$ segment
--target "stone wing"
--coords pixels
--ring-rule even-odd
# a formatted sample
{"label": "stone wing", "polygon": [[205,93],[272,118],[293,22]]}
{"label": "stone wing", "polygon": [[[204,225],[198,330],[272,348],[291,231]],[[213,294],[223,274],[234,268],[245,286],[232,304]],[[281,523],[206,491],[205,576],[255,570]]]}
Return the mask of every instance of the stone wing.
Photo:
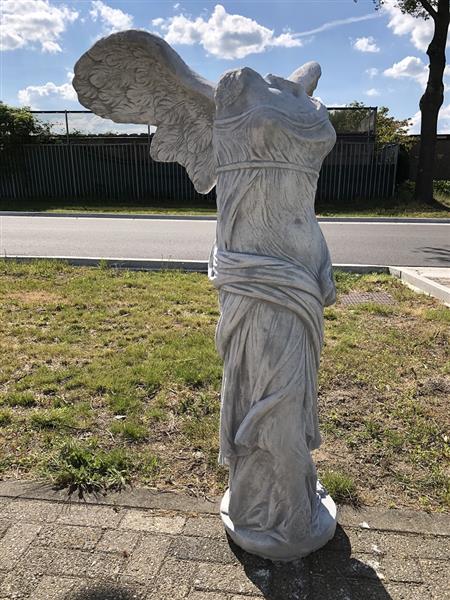
{"label": "stone wing", "polygon": [[168,162],[178,162],[184,166],[197,191],[201,193],[208,193],[216,183],[214,154],[212,144],[213,121],[215,112],[214,95],[214,86],[191,70],[180,57],[162,38],[143,31],[131,30],[113,34],[100,40],[80,58],[75,66],[73,84],[81,104],[100,116],[121,123],[149,124],[158,126],[153,138],[150,152],[153,159]]}

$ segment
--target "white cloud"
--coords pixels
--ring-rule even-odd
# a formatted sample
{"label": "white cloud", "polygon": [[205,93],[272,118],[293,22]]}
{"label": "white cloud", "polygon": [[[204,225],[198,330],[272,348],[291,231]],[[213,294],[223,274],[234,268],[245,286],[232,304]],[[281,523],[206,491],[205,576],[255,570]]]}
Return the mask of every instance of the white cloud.
{"label": "white cloud", "polygon": [[377,68],[370,68],[365,71],[371,79],[377,76],[379,72],[379,69]]}
{"label": "white cloud", "polygon": [[133,24],[133,17],[119,9],[110,7],[100,0],[94,0],[91,4],[90,16],[95,21],[99,20],[103,23],[104,33],[111,33],[132,28]]}
{"label": "white cloud", "polygon": [[357,38],[353,45],[354,49],[364,53],[377,53],[381,50],[377,45],[374,38],[371,36],[367,37],[363,37]]}
{"label": "white cloud", "polygon": [[39,99],[51,97],[73,102],[73,101],[77,101],[77,95],[71,83],[74,73],[68,70],[67,75],[68,82],[59,85],[52,82],[48,82],[42,85],[30,85],[18,91],[18,100],[21,105],[29,106],[35,110],[39,110]]}
{"label": "white cloud", "polygon": [[380,92],[378,89],[374,88],[370,88],[364,93],[368,96],[371,97],[375,97],[380,96]]}
{"label": "white cloud", "polygon": [[409,35],[411,43],[418,49],[425,52],[432,38],[434,29],[434,23],[431,18],[426,20],[422,18],[418,18],[406,13],[402,13],[396,0],[385,0],[382,6],[381,13],[388,14],[389,18],[388,27],[392,30],[394,34],[400,36]]}
{"label": "white cloud", "polygon": [[62,34],[66,29],[67,25],[75,21],[79,15],[77,11],[70,9],[63,5],[55,6],[47,0],[1,0],[1,25],[0,50],[12,50],[23,48],[32,47],[36,44],[40,44],[41,51],[50,53],[61,52],[61,48],[58,41]]}
{"label": "white cloud", "polygon": [[192,19],[182,14],[165,19],[153,19],[152,24],[161,28],[165,39],[170,44],[186,44],[191,45],[197,43],[203,46],[208,53],[221,58],[229,59],[242,58],[250,54],[263,52],[270,47],[277,46],[288,47],[301,46],[302,42],[296,38],[295,34],[288,31],[276,36],[272,30],[245,16],[229,14],[222,5],[217,4],[208,19],[200,17]]}
{"label": "white cloud", "polygon": [[[439,114],[438,121],[438,127],[437,129],[439,134],[450,133],[450,103],[441,107]],[[421,114],[419,110],[412,118],[410,121],[411,125],[409,129],[409,134],[419,134],[420,132]]]}
{"label": "white cloud", "polygon": [[[383,16],[375,11],[365,15],[326,22],[316,28],[306,31],[295,33],[287,30],[279,35],[275,35],[274,31],[245,16],[228,14],[222,5],[217,4],[208,19],[202,16],[195,18],[181,14],[164,19],[158,18],[152,20],[152,25],[159,28],[166,41],[171,44],[183,44],[192,45],[197,43],[203,46],[208,53],[221,58],[230,59],[242,58],[253,53],[261,53],[271,47],[299,47],[303,45],[301,38],[308,38],[314,35],[331,29],[349,24],[378,18]],[[174,8],[179,8],[178,2]]]}
{"label": "white cloud", "polygon": [[406,78],[414,80],[423,87],[425,87],[428,76],[428,68],[420,58],[411,56],[408,56],[396,63],[382,73],[389,78],[397,79]]}

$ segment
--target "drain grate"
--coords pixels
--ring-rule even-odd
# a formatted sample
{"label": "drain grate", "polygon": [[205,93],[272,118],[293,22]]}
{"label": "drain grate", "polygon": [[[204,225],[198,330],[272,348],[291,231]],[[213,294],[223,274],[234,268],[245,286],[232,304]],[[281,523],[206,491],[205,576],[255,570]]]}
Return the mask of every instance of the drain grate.
{"label": "drain grate", "polygon": [[357,305],[365,303],[373,303],[386,305],[390,305],[394,304],[394,300],[392,296],[385,292],[351,292],[339,298],[339,303],[346,306]]}

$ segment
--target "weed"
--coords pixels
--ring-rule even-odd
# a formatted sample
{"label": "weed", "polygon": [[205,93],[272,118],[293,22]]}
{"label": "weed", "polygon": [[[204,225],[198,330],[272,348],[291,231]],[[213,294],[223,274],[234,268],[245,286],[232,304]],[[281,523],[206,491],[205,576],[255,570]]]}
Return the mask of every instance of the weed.
{"label": "weed", "polygon": [[46,410],[35,410],[30,417],[30,423],[33,428],[38,429],[58,429],[71,428],[74,424],[73,414],[70,409],[63,407],[65,408],[57,408]]}
{"label": "weed", "polygon": [[120,490],[130,481],[131,461],[125,450],[115,449],[108,452],[100,449],[95,441],[87,443],[72,441],[63,444],[56,456],[51,460],[47,466],[48,471],[56,485],[62,488],[67,488],[69,494],[77,493],[81,498],[87,493],[104,493],[110,490]]}
{"label": "weed", "polygon": [[11,392],[3,397],[0,401],[0,403],[13,407],[22,407],[26,408],[35,406],[37,403],[35,397],[32,393],[28,392]]}
{"label": "weed", "polygon": [[0,409],[0,427],[6,426],[10,424],[12,421],[12,414],[10,410],[6,409]]}
{"label": "weed", "polygon": [[140,441],[146,439],[148,436],[148,429],[135,421],[130,421],[126,420],[124,421],[118,421],[114,422],[111,426],[111,432],[115,434],[119,434],[125,438],[132,441]]}
{"label": "weed", "polygon": [[319,477],[322,483],[335,502],[339,504],[347,504],[358,505],[359,503],[356,486],[353,480],[349,475],[337,471],[327,470]]}
{"label": "weed", "polygon": [[136,413],[141,407],[141,402],[135,397],[131,397],[127,395],[121,394],[112,394],[109,398],[109,405],[112,412],[116,415],[123,415]]}

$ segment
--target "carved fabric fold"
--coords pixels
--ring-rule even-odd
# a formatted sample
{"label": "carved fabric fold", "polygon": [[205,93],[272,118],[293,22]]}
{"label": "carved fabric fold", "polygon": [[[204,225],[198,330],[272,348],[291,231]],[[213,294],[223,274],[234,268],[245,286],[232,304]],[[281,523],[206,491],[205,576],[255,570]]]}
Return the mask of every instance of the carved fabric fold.
{"label": "carved fabric fold", "polygon": [[275,424],[286,409],[281,404],[291,405],[292,422],[296,423],[290,435],[292,448],[302,446],[299,456],[320,444],[316,405],[316,378],[323,336],[323,296],[319,283],[307,270],[279,258],[216,250],[210,255],[209,278],[220,293],[221,314],[216,333],[217,348],[224,361],[224,377],[222,390],[220,463],[229,464],[232,457],[245,456],[258,448],[276,455],[283,451],[277,438]]}

